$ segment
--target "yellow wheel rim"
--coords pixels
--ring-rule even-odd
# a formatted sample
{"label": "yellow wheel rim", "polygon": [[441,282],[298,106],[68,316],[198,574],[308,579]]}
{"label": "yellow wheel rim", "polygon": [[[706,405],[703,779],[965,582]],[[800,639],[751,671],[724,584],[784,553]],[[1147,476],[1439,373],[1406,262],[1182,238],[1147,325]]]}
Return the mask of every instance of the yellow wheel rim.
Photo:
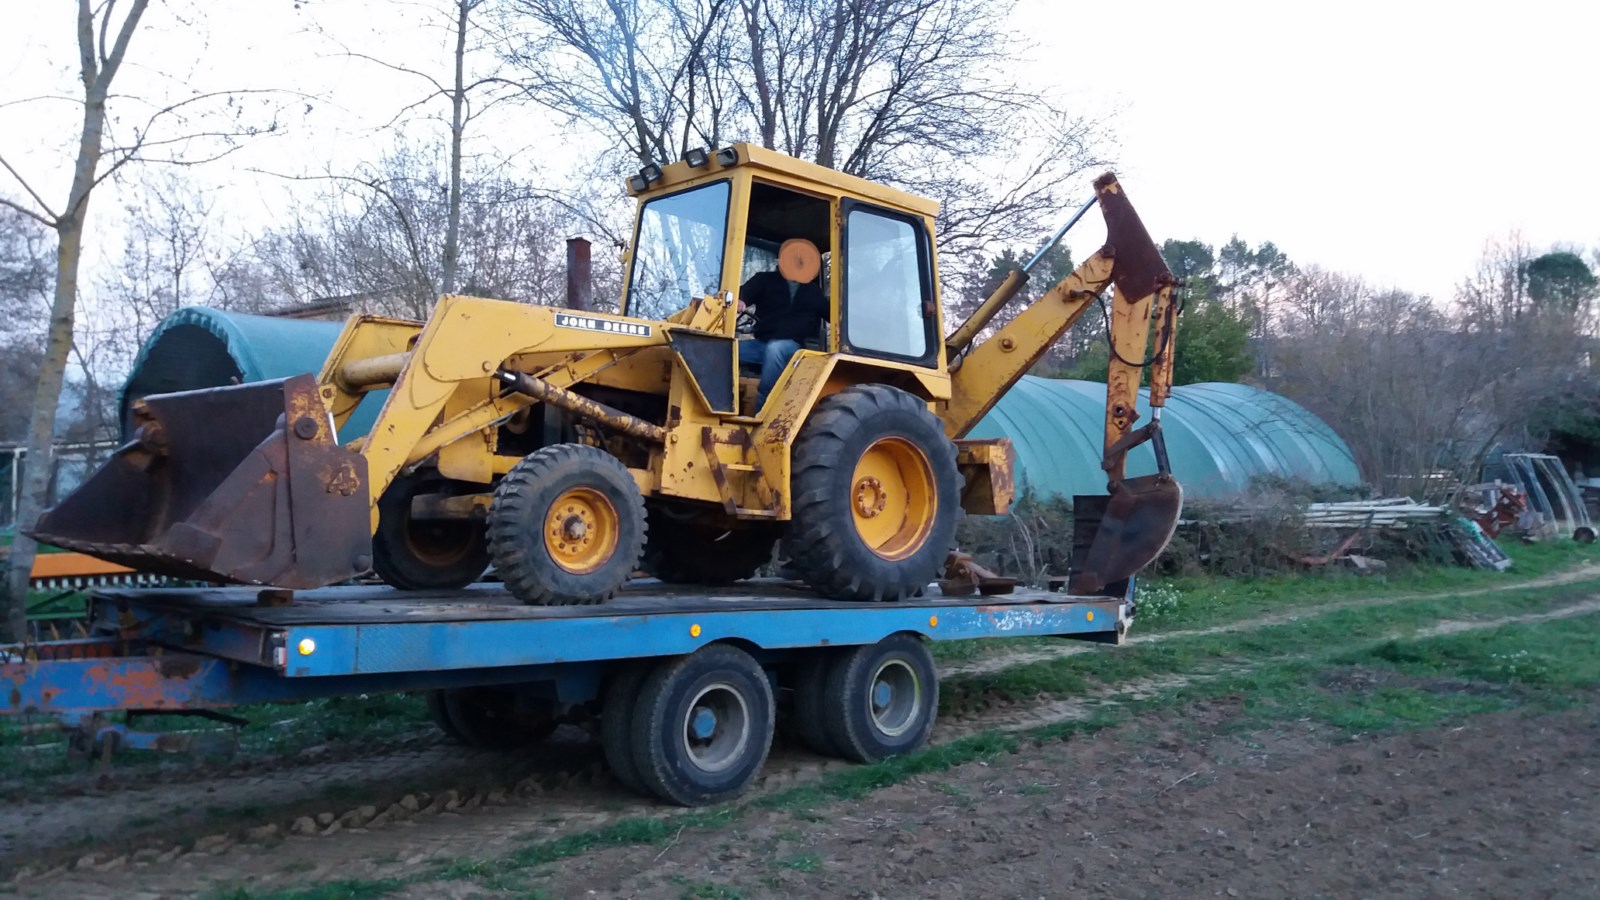
{"label": "yellow wheel rim", "polygon": [[922,547],[932,529],[937,512],[937,492],[931,463],[919,447],[904,438],[886,437],[871,444],[857,462],[851,478],[850,506],[857,534],[874,553],[887,560],[900,560],[912,555]]}
{"label": "yellow wheel rim", "polygon": [[579,575],[591,573],[604,565],[616,551],[619,541],[619,517],[614,505],[601,493],[588,487],[577,487],[562,493],[551,505],[547,514],[543,533],[545,546],[552,560],[565,571]]}

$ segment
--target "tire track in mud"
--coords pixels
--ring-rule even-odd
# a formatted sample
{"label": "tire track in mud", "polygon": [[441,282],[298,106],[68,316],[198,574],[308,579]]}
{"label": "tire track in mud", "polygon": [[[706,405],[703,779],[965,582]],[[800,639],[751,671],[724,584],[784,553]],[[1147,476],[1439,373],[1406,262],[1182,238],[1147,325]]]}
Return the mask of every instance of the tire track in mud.
{"label": "tire track in mud", "polygon": [[[95,894],[113,889],[119,897],[169,897],[246,881],[281,888],[284,880],[317,882],[339,879],[402,878],[426,872],[438,863],[467,859],[492,861],[535,843],[598,828],[629,817],[669,818],[683,811],[632,795],[598,772],[587,784],[569,784],[548,792],[504,794],[496,804],[395,823],[376,829],[352,828],[324,837],[295,837],[261,843],[224,843],[204,851],[183,853],[164,863],[109,860],[99,868],[110,876],[63,867],[23,880],[17,885],[25,895]],[[1397,639],[1420,639],[1600,613],[1600,598],[1591,597],[1552,610],[1486,619],[1443,620],[1427,627],[1344,644],[1312,654],[1274,657],[1252,664],[1225,664],[1200,672],[1162,675],[1120,683],[1075,697],[982,712],[943,722],[936,728],[934,746],[986,731],[1018,732],[1088,718],[1098,711],[1184,687],[1248,671],[1258,665],[1324,657],[1331,652],[1347,652]],[[766,769],[741,802],[746,804],[819,779],[824,772],[850,766],[790,747],[775,747]],[[440,896],[439,884],[429,884],[419,896]]]}
{"label": "tire track in mud", "polygon": [[[1587,564],[1568,571],[1523,582],[1469,590],[1352,598],[1292,609],[1203,628],[1145,634],[1138,633],[1136,618],[1134,633],[1124,643],[1141,644],[1258,630],[1344,610],[1383,607],[1456,598],[1467,598],[1527,589],[1568,585],[1600,577],[1600,564]],[[1064,643],[1060,646],[1046,649],[999,653],[969,662],[951,665],[941,670],[942,677],[991,674],[1008,668],[1096,651],[1097,646],[1081,643]]]}

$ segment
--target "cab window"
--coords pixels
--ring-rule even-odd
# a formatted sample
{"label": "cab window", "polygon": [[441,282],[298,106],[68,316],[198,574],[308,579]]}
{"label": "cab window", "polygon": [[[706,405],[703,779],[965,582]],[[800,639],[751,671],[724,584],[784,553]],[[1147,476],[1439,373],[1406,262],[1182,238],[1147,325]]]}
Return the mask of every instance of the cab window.
{"label": "cab window", "polygon": [[922,273],[926,270],[924,245],[920,229],[907,219],[857,207],[849,212],[846,219],[845,295],[847,306],[845,338],[851,348],[869,353],[920,360],[930,354],[929,286]]}
{"label": "cab window", "polygon": [[624,314],[643,319],[662,319],[688,306],[694,300],[720,291],[727,224],[730,187],[726,180],[647,201],[641,212],[634,246],[633,263]]}

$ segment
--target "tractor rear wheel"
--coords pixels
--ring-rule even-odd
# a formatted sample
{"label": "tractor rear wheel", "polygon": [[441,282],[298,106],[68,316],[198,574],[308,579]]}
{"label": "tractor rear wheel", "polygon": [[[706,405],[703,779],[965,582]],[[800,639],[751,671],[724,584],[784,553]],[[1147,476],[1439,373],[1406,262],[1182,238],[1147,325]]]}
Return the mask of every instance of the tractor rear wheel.
{"label": "tractor rear wheel", "polygon": [[642,568],[661,581],[676,584],[722,585],[753,577],[762,566],[770,562],[780,531],[768,523],[756,523],[734,527],[709,524],[702,521],[682,521],[653,503],[649,512],[649,538],[645,546]]}
{"label": "tractor rear wheel", "polygon": [[960,482],[953,445],[922,399],[887,385],[858,385],[821,400],[802,429],[792,449],[792,521],[783,546],[793,568],[813,588],[830,597],[849,600],[897,600],[918,594],[938,573],[951,548],[958,518]]}
{"label": "tractor rear wheel", "polygon": [[420,495],[451,492],[452,482],[436,475],[397,478],[380,498],[378,527],[373,537],[373,569],[385,584],[403,590],[449,590],[468,586],[483,574],[490,562],[485,526],[482,521],[462,519],[456,520],[418,521],[411,517],[411,500]]}
{"label": "tractor rear wheel", "polygon": [[489,515],[488,539],[490,556],[506,588],[526,605],[574,605],[604,602],[629,578],[639,561],[647,531],[643,498],[628,469],[610,453],[582,444],[560,444],[542,448],[516,464],[498,485]]}

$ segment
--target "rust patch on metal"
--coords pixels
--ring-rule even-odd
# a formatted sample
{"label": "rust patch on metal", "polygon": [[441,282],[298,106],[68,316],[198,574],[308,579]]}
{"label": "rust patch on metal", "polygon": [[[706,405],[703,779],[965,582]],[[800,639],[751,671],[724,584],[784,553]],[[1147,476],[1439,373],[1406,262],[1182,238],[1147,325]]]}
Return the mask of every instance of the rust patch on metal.
{"label": "rust patch on metal", "polygon": [[1172,276],[1155,243],[1112,172],[1106,172],[1095,181],[1096,194],[1107,226],[1107,243],[1115,252],[1112,278],[1117,288],[1130,300],[1139,300],[1152,294]]}
{"label": "rust patch on metal", "polygon": [[76,491],[41,518],[32,534],[38,539],[147,572],[188,579],[314,588],[341,581],[360,573],[354,562],[370,553],[370,515],[363,458],[336,443],[328,413],[315,378],[305,375],[280,380],[143,398],[139,438],[123,448]]}
{"label": "rust patch on metal", "polygon": [[1002,515],[1007,513],[1014,498],[1016,458],[1014,448],[1008,439],[957,440],[957,466],[964,479],[961,498],[962,508],[969,513],[984,515]]}
{"label": "rust patch on metal", "polygon": [[730,517],[738,515],[738,507],[733,497],[725,469],[716,453],[714,436],[711,428],[707,426],[702,428],[702,450],[707,460],[725,510]]}
{"label": "rust patch on metal", "polygon": [[200,672],[201,664],[200,660],[195,658],[182,658],[162,657],[156,659],[155,666],[157,673],[166,678],[183,679],[191,678]]}
{"label": "rust patch on metal", "polygon": [[666,442],[666,431],[661,426],[622,412],[602,403],[560,387],[545,380],[521,373],[502,370],[498,379],[509,388],[541,402],[545,402],[610,429],[660,444]]}

